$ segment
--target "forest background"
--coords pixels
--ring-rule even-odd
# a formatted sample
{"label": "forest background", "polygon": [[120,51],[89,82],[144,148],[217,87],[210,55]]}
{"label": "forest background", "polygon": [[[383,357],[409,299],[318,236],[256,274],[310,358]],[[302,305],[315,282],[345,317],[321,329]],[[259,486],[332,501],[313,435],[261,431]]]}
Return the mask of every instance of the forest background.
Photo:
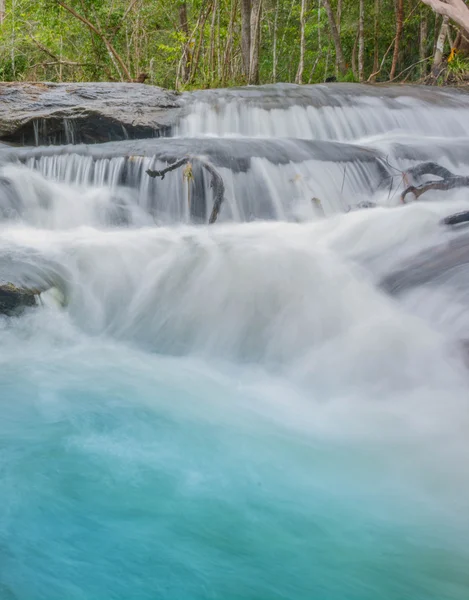
{"label": "forest background", "polygon": [[[316,83],[331,80],[381,82],[387,81],[464,84],[469,77],[469,35],[451,19],[435,12],[421,0],[66,0],[0,0],[0,81],[142,81],[176,90],[277,82]],[[464,5],[464,0],[434,0],[440,4],[454,1]]]}

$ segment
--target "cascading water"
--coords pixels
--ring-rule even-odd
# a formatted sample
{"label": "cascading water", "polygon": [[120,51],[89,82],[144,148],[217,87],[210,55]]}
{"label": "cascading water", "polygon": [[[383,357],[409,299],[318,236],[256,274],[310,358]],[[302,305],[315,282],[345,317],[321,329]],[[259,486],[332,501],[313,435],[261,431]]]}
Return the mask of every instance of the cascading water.
{"label": "cascading water", "polygon": [[[259,88],[251,87],[227,90],[200,91],[192,96],[187,113],[181,120],[177,129],[179,135],[192,137],[202,135],[222,136],[233,135],[272,137],[291,137],[303,139],[350,141],[354,142],[369,135],[387,134],[394,131],[417,135],[433,135],[452,138],[469,136],[467,94],[407,86],[377,88],[345,84],[301,86],[281,84]],[[461,110],[466,118],[461,119]]]}
{"label": "cascading water", "polygon": [[[464,150],[469,124],[469,96],[444,92],[409,92],[400,88],[360,88],[280,86],[206,95],[203,106],[189,101],[173,138],[60,148],[0,148],[0,280],[45,290],[38,305],[14,317],[0,317],[0,499],[0,600],[191,599],[466,600],[469,594],[468,559],[468,379],[465,348],[469,335],[467,276],[464,267],[432,272],[432,253],[453,238],[463,243],[467,233],[445,231],[441,218],[468,206],[464,191],[428,193],[429,201],[398,207],[400,168],[431,158],[461,173],[467,166]],[[188,154],[209,160],[224,178],[226,196],[216,225],[205,226],[212,202],[209,175],[194,163],[193,180],[183,177],[183,167],[156,181],[145,174]],[[425,277],[412,274],[422,255],[430,257]],[[378,208],[345,212],[365,200],[374,200]],[[317,127],[330,104],[322,137]],[[366,121],[366,102],[373,117]],[[407,267],[410,275],[395,279]]]}

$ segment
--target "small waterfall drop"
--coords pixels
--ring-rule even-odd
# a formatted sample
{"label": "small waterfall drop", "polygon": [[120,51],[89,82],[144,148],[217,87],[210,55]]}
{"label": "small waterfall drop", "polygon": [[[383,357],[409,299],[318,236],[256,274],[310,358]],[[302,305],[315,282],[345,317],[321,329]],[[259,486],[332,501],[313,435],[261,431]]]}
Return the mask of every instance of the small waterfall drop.
{"label": "small waterfall drop", "polygon": [[[151,141],[106,144],[89,147],[65,147],[66,152],[55,152],[53,148],[15,152],[15,160],[42,174],[47,180],[66,183],[78,188],[105,186],[118,195],[125,194],[133,199],[136,206],[157,222],[166,223],[189,222],[207,222],[213,203],[210,175],[196,162],[198,156],[214,164],[223,179],[225,187],[225,199],[219,217],[219,221],[249,221],[261,219],[296,221],[310,220],[349,210],[364,201],[373,199],[378,193],[377,201],[386,203],[388,199],[382,189],[388,189],[388,167],[378,152],[352,145],[289,139],[277,140],[252,140],[243,138],[212,140],[205,138],[183,140],[174,138]],[[147,170],[161,170],[182,156],[194,156],[193,179],[186,180],[183,168],[166,175],[164,179],[148,177]],[[3,176],[4,186],[15,188],[15,172],[7,169]],[[22,179],[21,171],[16,171],[16,177]]]}
{"label": "small waterfall drop", "polygon": [[352,142],[371,136],[401,132],[411,135],[453,138],[469,136],[469,107],[466,93],[450,93],[446,91],[414,87],[379,88],[344,84],[303,86],[288,85],[266,86],[259,88],[241,88],[237,90],[222,90],[196,93],[187,107],[187,113],[181,120],[175,132],[182,137],[212,136],[287,137],[302,139],[348,141]]}

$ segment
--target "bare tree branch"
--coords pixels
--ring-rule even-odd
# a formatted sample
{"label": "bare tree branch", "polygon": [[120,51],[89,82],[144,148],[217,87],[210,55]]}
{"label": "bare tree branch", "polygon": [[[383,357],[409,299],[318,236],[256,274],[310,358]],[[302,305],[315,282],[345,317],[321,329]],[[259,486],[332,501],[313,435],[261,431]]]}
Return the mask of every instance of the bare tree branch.
{"label": "bare tree branch", "polygon": [[131,0],[120,21],[118,25],[113,29],[112,34],[112,39],[113,41],[115,37],[122,27],[125,22],[128,15],[133,8],[134,6],[139,0]]}
{"label": "bare tree branch", "polygon": [[127,67],[124,62],[111,43],[102,32],[85,17],[78,13],[71,7],[65,3],[60,0],[57,0],[57,3],[76,18],[86,25],[87,27],[101,39],[106,46],[108,50],[116,60],[122,69],[128,81],[132,81],[132,77]]}
{"label": "bare tree branch", "polygon": [[28,32],[28,34],[33,43],[43,52],[49,56],[51,58],[58,63],[60,62],[60,58],[55,55],[46,47],[35,38],[31,33],[32,32]]}

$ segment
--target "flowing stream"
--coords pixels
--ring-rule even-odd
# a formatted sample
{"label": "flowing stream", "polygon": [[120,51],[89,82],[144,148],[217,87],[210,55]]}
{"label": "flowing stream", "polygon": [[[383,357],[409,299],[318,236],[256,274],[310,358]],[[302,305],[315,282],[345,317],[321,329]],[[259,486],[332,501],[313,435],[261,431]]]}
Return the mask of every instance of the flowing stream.
{"label": "flowing stream", "polygon": [[[440,225],[441,218],[467,207],[467,191],[429,192],[418,203],[400,206],[401,170],[422,160],[434,160],[458,173],[468,174],[469,95],[401,87],[280,86],[200,93],[189,100],[170,138],[80,146],[0,149],[0,282],[54,287],[41,295],[39,305],[15,317],[0,317],[0,600],[453,600],[469,598],[469,419],[468,398],[469,282],[467,265],[433,272],[431,258],[451,240],[465,242],[466,230],[449,231]],[[202,156],[214,163],[225,181],[226,197],[216,225],[206,226],[211,207],[210,177],[194,167],[193,181],[183,177],[183,168],[157,181],[146,176],[146,168],[160,168],[181,155]],[[411,275],[402,289],[392,291],[383,283],[407,267]],[[429,277],[416,277],[411,265],[429,255]],[[364,201],[376,204],[376,208],[358,210]]]}

